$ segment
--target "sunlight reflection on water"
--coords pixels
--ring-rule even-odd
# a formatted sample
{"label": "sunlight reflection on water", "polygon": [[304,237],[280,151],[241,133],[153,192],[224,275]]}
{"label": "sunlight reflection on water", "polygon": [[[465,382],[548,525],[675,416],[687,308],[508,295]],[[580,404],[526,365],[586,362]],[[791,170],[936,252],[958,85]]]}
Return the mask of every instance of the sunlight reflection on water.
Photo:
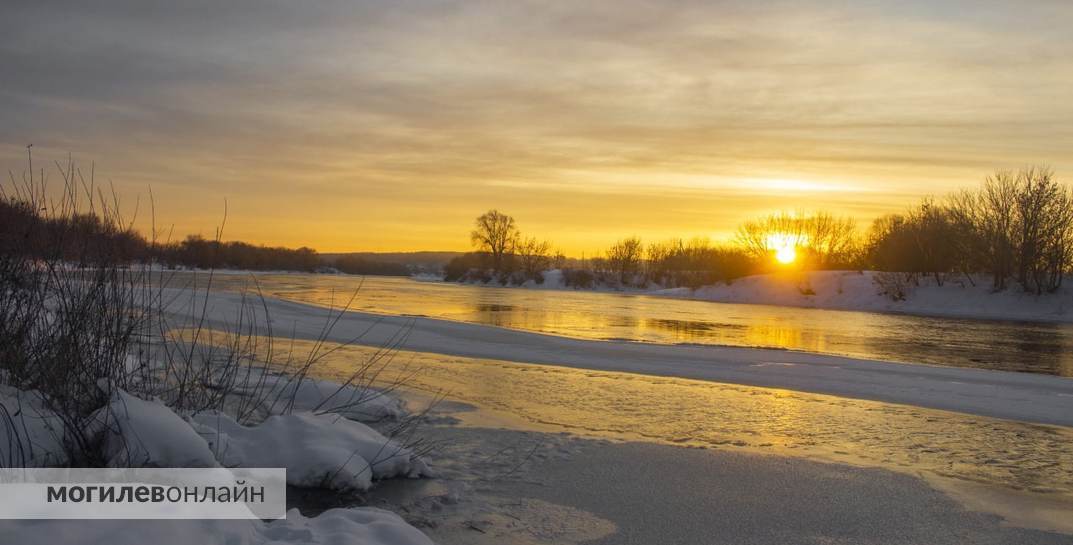
{"label": "sunlight reflection on water", "polygon": [[[581,435],[635,439],[698,447],[739,449],[781,455],[814,458],[912,472],[927,472],[937,476],[1049,495],[1073,502],[1073,429],[1016,422],[900,405],[773,389],[672,378],[524,364],[423,353],[400,352],[391,362],[385,362],[377,380],[390,385],[398,376],[406,376],[406,386],[508,413],[537,425],[572,431]],[[328,353],[315,370],[316,375],[332,378],[345,378],[376,352],[375,348],[326,344],[321,349]],[[316,344],[298,340],[293,347],[300,361]]]}
{"label": "sunlight reflection on water", "polygon": [[[688,343],[781,348],[873,359],[1073,376],[1073,325],[1063,324],[984,321],[754,305],[727,304],[609,293],[480,287],[415,281],[402,278],[290,274],[255,276],[265,295],[325,306],[343,306],[360,286],[360,295],[350,304],[352,309],[385,314],[418,315],[593,339],[619,339],[663,343]],[[252,286],[249,275],[218,275],[213,279],[215,289],[237,290]],[[193,281],[193,274],[177,274],[170,285],[181,286]],[[203,284],[207,275],[199,274],[196,281]]]}

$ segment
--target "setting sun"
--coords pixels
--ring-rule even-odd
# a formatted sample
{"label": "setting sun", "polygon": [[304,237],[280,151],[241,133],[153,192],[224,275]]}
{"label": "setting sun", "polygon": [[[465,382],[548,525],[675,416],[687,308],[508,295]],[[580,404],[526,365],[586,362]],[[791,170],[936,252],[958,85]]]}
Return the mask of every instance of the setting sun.
{"label": "setting sun", "polygon": [[1073,99],[1073,0],[592,0],[588,1],[354,0],[186,2],[0,0],[0,424],[0,545],[329,545],[829,543],[1073,545]]}
{"label": "setting sun", "polygon": [[796,258],[796,248],[793,246],[785,246],[776,250],[775,257],[777,261],[783,264],[791,264]]}
{"label": "setting sun", "polygon": [[797,256],[797,246],[800,244],[799,237],[782,233],[778,233],[769,236],[767,240],[767,245],[774,253],[775,260],[781,264],[787,265],[794,262]]}

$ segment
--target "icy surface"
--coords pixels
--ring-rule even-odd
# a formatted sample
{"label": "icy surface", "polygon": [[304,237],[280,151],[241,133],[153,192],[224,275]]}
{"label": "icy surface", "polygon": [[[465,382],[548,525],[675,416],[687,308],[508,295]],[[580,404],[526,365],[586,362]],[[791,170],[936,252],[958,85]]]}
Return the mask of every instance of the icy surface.
{"label": "icy surface", "polygon": [[78,521],[0,521],[0,532],[4,543],[24,545],[56,545],[77,543],[83,545],[372,545],[431,545],[432,541],[393,513],[375,508],[331,509],[315,517],[304,517],[296,510],[288,511],[286,519],[266,523],[258,520],[168,520],[154,521],[108,520]]}
{"label": "icy surface", "polygon": [[[781,350],[693,345],[662,345],[634,342],[585,340],[432,318],[387,316],[358,312],[344,313],[324,340],[345,343],[359,337],[355,344],[377,347],[391,342],[401,329],[412,328],[406,339],[406,350],[449,355],[693,379],[786,389],[913,405],[1041,423],[1073,426],[1073,380],[1058,377],[988,370],[894,363]],[[317,339],[323,334],[323,323],[329,310],[296,302],[265,299],[274,323],[286,328],[298,338]],[[230,318],[242,312],[242,294],[216,291],[210,295],[208,325],[225,326]]]}
{"label": "icy surface", "polygon": [[258,373],[253,373],[243,380],[244,384],[236,387],[236,392],[247,391],[264,399],[269,414],[284,414],[292,412],[312,412],[318,414],[332,413],[362,422],[378,422],[384,420],[400,418],[408,414],[405,404],[401,399],[387,392],[361,384],[343,384],[333,381],[304,377],[300,380],[287,375],[271,374],[262,376]]}

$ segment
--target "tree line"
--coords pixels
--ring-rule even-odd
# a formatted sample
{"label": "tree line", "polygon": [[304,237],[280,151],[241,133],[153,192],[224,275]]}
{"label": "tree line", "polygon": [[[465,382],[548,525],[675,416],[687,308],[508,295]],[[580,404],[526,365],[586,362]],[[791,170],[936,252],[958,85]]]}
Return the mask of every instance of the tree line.
{"label": "tree line", "polygon": [[589,259],[566,258],[561,252],[553,252],[551,242],[521,233],[514,218],[495,209],[476,218],[470,238],[474,251],[453,259],[444,269],[445,280],[521,285],[528,282],[542,284],[549,270],[558,269],[567,287],[696,287],[789,268],[796,270],[871,270],[887,272],[882,289],[894,298],[902,297],[907,284],[918,284],[924,277],[941,285],[956,275],[973,284],[983,279],[996,291],[1015,286],[1038,295],[1058,290],[1073,264],[1073,193],[1046,167],[1029,167],[1016,172],[998,171],[977,187],[960,191],[940,199],[928,197],[903,212],[886,215],[875,220],[867,230],[859,230],[854,219],[825,213],[779,213],[742,223],[731,242],[716,245],[703,238],[645,242],[633,235],[619,240]]}
{"label": "tree line", "polygon": [[115,263],[156,263],[170,269],[233,269],[259,271],[336,272],[356,274],[405,276],[411,273],[405,265],[375,261],[355,256],[342,256],[329,261],[309,247],[293,248],[263,246],[244,242],[208,239],[200,235],[190,235],[181,241],[161,242],[150,240],[131,226],[93,211],[46,215],[26,204],[27,200],[14,197],[0,199],[0,251],[28,252],[36,256],[56,256],[66,263],[76,266],[88,266],[105,254]]}

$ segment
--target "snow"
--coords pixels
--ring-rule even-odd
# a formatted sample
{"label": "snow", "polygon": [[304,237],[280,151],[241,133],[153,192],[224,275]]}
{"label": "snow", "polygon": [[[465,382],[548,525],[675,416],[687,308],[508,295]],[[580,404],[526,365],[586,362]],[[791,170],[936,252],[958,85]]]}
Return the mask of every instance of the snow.
{"label": "snow", "polygon": [[256,426],[243,426],[225,414],[211,413],[194,416],[193,423],[214,451],[220,463],[226,467],[286,467],[288,484],[301,487],[324,487],[339,491],[363,491],[368,489],[374,480],[401,476],[418,477],[431,473],[423,461],[409,450],[364,424],[331,414],[296,413],[272,416]]}
{"label": "snow", "polygon": [[[301,487],[324,487],[341,491],[365,491],[377,480],[401,476],[418,477],[431,473],[424,462],[411,451],[366,425],[332,413],[297,412],[271,416],[255,426],[244,426],[226,414],[215,412],[196,414],[188,422],[158,400],[146,401],[118,389],[108,406],[99,410],[92,419],[102,435],[102,448],[109,467],[285,467],[288,471],[288,484]],[[322,389],[341,390],[337,384],[323,381],[311,381],[306,398],[314,398]],[[377,399],[392,399],[381,394]]]}
{"label": "snow", "polygon": [[118,389],[107,407],[100,409],[90,420],[100,428],[102,447],[108,467],[159,467],[192,468],[217,466],[216,459],[205,440],[183,419],[158,400],[146,401]]}
{"label": "snow", "polygon": [[[1006,320],[1073,322],[1073,286],[1066,285],[1055,293],[1038,296],[1024,291],[1015,285],[998,292],[992,291],[990,278],[978,275],[970,279],[962,275],[948,275],[940,286],[933,276],[918,276],[914,281],[905,281],[907,292],[904,300],[895,300],[883,294],[880,284],[884,278],[898,273],[885,273],[873,271],[789,271],[781,273],[749,276],[732,281],[698,288],[663,288],[653,284],[645,288],[617,288],[601,285],[583,291],[624,292],[726,303],[772,305],[823,309],[899,313],[927,316]],[[555,269],[543,272],[545,280],[541,285],[531,280],[517,286],[496,283],[465,282],[469,285],[544,290],[577,290],[563,284],[562,271]]]}
{"label": "snow", "polygon": [[0,521],[0,530],[5,542],[23,545],[52,545],[70,543],[89,545],[260,545],[433,545],[429,538],[391,512],[373,508],[330,509],[315,517],[304,517],[295,508],[288,512],[287,519],[267,522],[256,520],[162,520],[154,521],[104,520]]}
{"label": "snow", "polygon": [[64,426],[61,418],[45,407],[40,393],[36,391],[22,391],[0,384],[0,467],[46,467],[64,465],[69,461],[63,446]]}
{"label": "snow", "polygon": [[[693,345],[661,345],[638,342],[587,340],[425,317],[391,316],[353,311],[344,313],[326,335],[322,328],[329,310],[292,301],[266,298],[265,303],[274,324],[299,338],[344,343],[352,342],[377,348],[391,342],[401,329],[410,328],[405,347],[409,351],[455,356],[695,379],[801,391],[942,409],[995,417],[1069,426],[1073,424],[1073,380],[1060,377],[977,369],[886,362],[781,350]],[[226,327],[230,317],[238,315],[243,305],[242,294],[221,291],[210,293],[207,327]]]}
{"label": "snow", "polygon": [[[99,434],[102,451],[110,467],[286,467],[289,484],[302,487],[325,487],[339,491],[365,491],[375,479],[429,476],[429,467],[413,452],[362,423],[334,414],[295,413],[271,416],[257,426],[244,426],[222,413],[205,413],[186,420],[158,400],[144,400],[122,390],[115,390],[108,405],[91,416],[90,434]],[[160,545],[198,543],[210,544],[427,545],[432,541],[394,514],[377,508],[331,509],[312,519],[292,509],[284,520],[270,522],[237,520],[219,521],[0,521],[0,530],[5,542],[27,544],[80,543],[106,545],[145,544]],[[0,428],[0,450],[4,466],[40,467],[67,463],[62,446],[62,424],[57,416],[44,409],[39,395],[0,385],[0,398],[6,425]],[[308,389],[299,389],[299,405],[331,399],[331,393],[347,390],[332,382],[310,381]],[[402,406],[390,396],[378,394],[372,411],[354,411],[359,405],[347,405],[342,408],[356,415],[383,415]]]}
{"label": "snow", "polygon": [[932,276],[919,277],[916,282],[907,282],[905,300],[897,301],[881,293],[880,283],[893,274],[870,271],[813,271],[815,272],[760,275],[741,278],[730,283],[702,287],[696,290],[681,288],[655,291],[651,294],[727,303],[760,304],[828,309],[902,313],[919,315],[1008,320],[1073,322],[1073,289],[1066,287],[1056,293],[1039,296],[1026,292],[1015,286],[1000,292],[993,292],[989,278],[977,277],[971,282],[965,276],[953,276],[945,280],[941,287]]}
{"label": "snow", "polygon": [[313,412],[319,414],[331,413],[362,422],[376,422],[405,417],[408,413],[404,400],[381,390],[361,384],[342,384],[332,381],[315,379],[307,376],[300,380],[287,375],[273,374],[263,376],[254,370],[249,377],[244,378],[243,383],[250,385],[236,388],[238,392],[244,391],[258,395],[270,406],[266,408],[270,414],[282,414],[292,412]]}

